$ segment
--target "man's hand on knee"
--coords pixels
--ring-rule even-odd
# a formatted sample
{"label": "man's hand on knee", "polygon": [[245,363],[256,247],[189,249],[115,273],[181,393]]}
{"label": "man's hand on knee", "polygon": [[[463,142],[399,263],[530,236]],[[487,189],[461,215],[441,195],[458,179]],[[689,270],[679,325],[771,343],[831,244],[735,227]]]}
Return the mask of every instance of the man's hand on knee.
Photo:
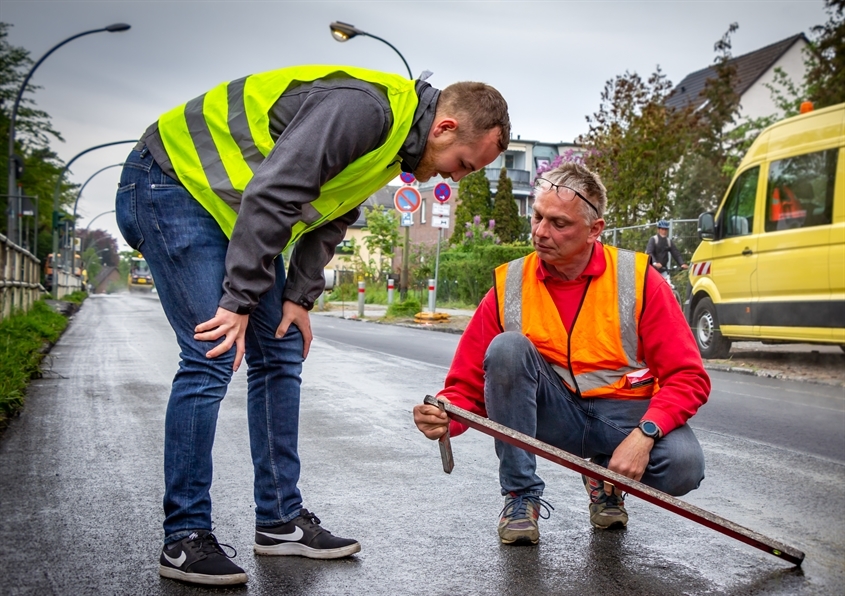
{"label": "man's hand on knee", "polygon": [[[608,469],[640,482],[649,462],[650,452],[654,445],[654,439],[646,436],[636,427],[615,449],[608,465]],[[609,494],[613,487],[606,485],[605,490]]]}
{"label": "man's hand on knee", "polygon": [[[436,406],[425,404],[421,404],[414,407],[413,413],[416,426],[427,438],[434,440],[438,439],[447,432],[449,423],[448,417],[446,413]],[[439,398],[445,400],[444,398]]]}

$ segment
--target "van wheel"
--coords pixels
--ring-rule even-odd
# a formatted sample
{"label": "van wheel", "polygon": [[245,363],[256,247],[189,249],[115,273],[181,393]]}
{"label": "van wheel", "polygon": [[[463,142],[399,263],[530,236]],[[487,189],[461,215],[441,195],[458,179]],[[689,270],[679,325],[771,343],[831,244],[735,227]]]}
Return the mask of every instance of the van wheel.
{"label": "van wheel", "polygon": [[708,359],[717,358],[726,358],[730,353],[731,341],[723,337],[720,331],[720,327],[715,308],[710,298],[703,298],[696,306],[693,317],[693,331],[701,356]]}

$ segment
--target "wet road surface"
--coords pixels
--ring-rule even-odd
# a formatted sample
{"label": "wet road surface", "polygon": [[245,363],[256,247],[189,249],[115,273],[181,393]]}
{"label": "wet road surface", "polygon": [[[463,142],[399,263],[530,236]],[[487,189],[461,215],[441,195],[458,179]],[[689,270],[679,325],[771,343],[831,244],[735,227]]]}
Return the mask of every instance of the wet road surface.
{"label": "wet road surface", "polygon": [[[501,507],[492,439],[471,430],[452,441],[457,466],[450,477],[442,473],[437,446],[417,432],[410,417],[413,405],[442,385],[452,345],[436,333],[349,322],[354,337],[375,327],[395,342],[388,350],[354,348],[321,327],[326,321],[314,316],[315,340],[303,374],[300,446],[304,502],[334,534],[360,539],[363,552],[346,560],[321,562],[293,557],[257,557],[251,551],[253,524],[252,479],[245,414],[246,373],[238,372],[222,405],[215,447],[214,522],[219,540],[234,546],[251,580],[244,588],[216,589],[217,593],[286,594],[604,594],[841,594],[845,586],[845,435],[834,432],[845,411],[841,389],[714,373],[713,415],[705,408],[693,423],[707,459],[707,479],[685,500],[808,553],[801,569],[644,502],[628,498],[631,521],[626,531],[600,532],[590,528],[584,490],[576,473],[542,460],[538,468],[547,484],[545,497],[556,508],[550,519],[541,521],[542,541],[537,547],[505,547],[498,543],[495,527]],[[0,440],[0,548],[1,592],[11,594],[197,594],[209,591],[157,577],[163,486],[161,464],[163,418],[170,381],[178,363],[178,349],[155,296],[92,296],[84,305],[50,355],[45,376],[31,385],[25,409]],[[759,417],[759,437],[732,429],[730,405],[741,402]],[[782,420],[809,416],[807,425]]]}

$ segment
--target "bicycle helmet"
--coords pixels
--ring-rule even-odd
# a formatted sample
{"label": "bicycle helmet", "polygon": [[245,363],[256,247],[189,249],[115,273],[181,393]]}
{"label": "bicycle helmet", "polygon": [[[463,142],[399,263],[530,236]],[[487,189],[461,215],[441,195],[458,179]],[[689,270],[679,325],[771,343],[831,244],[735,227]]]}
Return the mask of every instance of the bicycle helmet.
{"label": "bicycle helmet", "polygon": [[662,229],[669,229],[670,227],[669,223],[666,220],[662,219],[660,220],[659,220],[657,224],[657,228]]}

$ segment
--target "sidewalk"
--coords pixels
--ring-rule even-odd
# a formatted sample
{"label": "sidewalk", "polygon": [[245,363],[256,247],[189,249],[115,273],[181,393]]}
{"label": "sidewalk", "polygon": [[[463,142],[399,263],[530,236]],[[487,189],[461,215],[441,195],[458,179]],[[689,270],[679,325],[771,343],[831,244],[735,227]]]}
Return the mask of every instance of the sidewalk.
{"label": "sidewalk", "polygon": [[[324,306],[326,310],[321,311],[318,304],[315,306],[311,314],[339,317],[350,319],[360,319],[358,302],[346,301],[348,302],[326,302]],[[364,304],[364,319],[378,319],[383,318],[386,314],[387,306],[378,304]],[[474,313],[476,309],[453,309],[436,307],[436,312],[449,314],[452,317],[466,317],[467,321]],[[424,304],[421,309],[425,312],[428,312],[428,304]]]}

